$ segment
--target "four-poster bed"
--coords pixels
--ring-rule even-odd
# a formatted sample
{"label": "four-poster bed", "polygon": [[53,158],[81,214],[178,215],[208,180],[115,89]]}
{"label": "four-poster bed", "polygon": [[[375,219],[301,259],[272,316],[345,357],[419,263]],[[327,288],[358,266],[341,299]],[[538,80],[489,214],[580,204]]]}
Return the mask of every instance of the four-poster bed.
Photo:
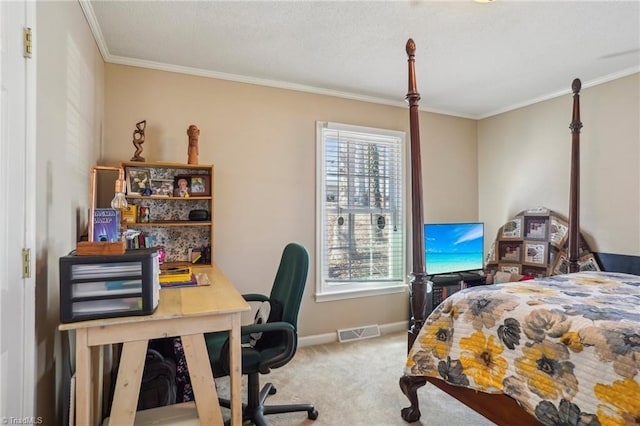
{"label": "four-poster bed", "polygon": [[[572,84],[573,93],[570,196],[568,236],[569,274],[516,283],[470,288],[455,294],[438,306],[427,319],[425,314],[432,311],[424,260],[423,214],[418,107],[420,96],[417,91],[415,68],[415,43],[410,39],[406,45],[409,69],[409,87],[407,98],[410,108],[412,179],[413,272],[410,291],[412,319],[408,333],[408,356],[405,374],[400,380],[400,386],[411,405],[401,411],[402,418],[409,422],[417,421],[421,415],[418,405],[417,390],[429,382],[495,423],[502,425],[577,424],[636,424],[640,418],[640,403],[637,396],[640,392],[640,313],[636,310],[640,299],[640,276],[600,272],[579,272],[579,142],[581,128],[579,99],[580,79],[575,79]],[[593,379],[593,371],[598,371],[598,377]]]}

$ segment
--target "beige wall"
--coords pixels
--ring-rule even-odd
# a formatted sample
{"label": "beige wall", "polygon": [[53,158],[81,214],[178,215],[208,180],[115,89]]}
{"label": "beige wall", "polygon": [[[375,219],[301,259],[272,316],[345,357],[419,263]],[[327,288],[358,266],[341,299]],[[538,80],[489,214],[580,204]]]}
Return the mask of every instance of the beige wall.
{"label": "beige wall", "polygon": [[[105,162],[115,164],[133,156],[132,134],[136,122],[147,119],[143,156],[150,161],[187,161],[187,127],[194,123],[201,129],[199,162],[215,164],[214,259],[242,292],[269,292],[282,249],[287,242],[295,241],[307,246],[311,256],[311,265],[299,323],[301,336],[334,333],[336,329],[372,324],[383,324],[406,321],[408,314],[407,293],[330,302],[316,303],[313,296],[315,291],[315,120],[408,131],[408,108],[399,108],[273,88],[119,65],[107,64],[105,68],[105,122],[103,148]],[[477,220],[477,165],[475,149],[476,121],[426,113],[422,113],[423,143],[422,157],[438,158],[438,161],[425,161],[423,176],[429,201],[426,205],[425,216],[428,220]]]}
{"label": "beige wall", "polygon": [[[593,251],[633,255],[640,255],[640,73],[581,90],[581,119],[583,126],[581,133],[581,181],[580,216],[581,228]],[[498,228],[510,217],[528,207],[545,206],[568,216],[569,173],[571,133],[568,127],[571,121],[572,95],[567,95],[479,121],[478,136],[480,219],[485,221],[490,243]],[[568,79],[567,88],[572,84]]]}
{"label": "beige wall", "polygon": [[97,161],[103,113],[104,64],[78,2],[37,2],[34,53],[37,66],[36,178],[38,182],[36,200],[37,217],[36,228],[36,269],[37,407],[36,415],[41,416],[45,424],[61,424],[62,392],[62,362],[66,355],[62,353],[60,333],[56,331],[59,323],[59,257],[67,254],[74,248],[80,232],[87,222],[89,169]]}
{"label": "beige wall", "polygon": [[[425,222],[460,222],[478,220],[478,190],[477,183],[478,177],[477,144],[477,122],[473,120],[467,120],[455,117],[435,114],[421,113],[420,119],[423,180],[423,200],[425,212]],[[405,110],[402,114],[408,114]]]}

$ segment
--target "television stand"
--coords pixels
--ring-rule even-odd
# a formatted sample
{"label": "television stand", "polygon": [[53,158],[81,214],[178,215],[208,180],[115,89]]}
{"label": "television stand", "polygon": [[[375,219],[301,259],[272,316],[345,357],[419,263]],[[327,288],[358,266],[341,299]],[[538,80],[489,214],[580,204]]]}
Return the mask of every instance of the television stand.
{"label": "television stand", "polygon": [[439,285],[447,285],[462,281],[468,286],[473,286],[482,285],[486,284],[486,278],[482,271],[467,271],[469,272],[464,272],[444,274],[439,274],[428,277],[430,281],[433,282],[434,286]]}
{"label": "television stand", "polygon": [[428,279],[433,283],[433,288],[431,293],[433,309],[434,308],[441,303],[441,302],[452,294],[465,288],[470,287],[478,286],[486,284],[486,278],[482,272],[483,271],[471,271],[469,272],[465,272],[436,275],[432,276]]}

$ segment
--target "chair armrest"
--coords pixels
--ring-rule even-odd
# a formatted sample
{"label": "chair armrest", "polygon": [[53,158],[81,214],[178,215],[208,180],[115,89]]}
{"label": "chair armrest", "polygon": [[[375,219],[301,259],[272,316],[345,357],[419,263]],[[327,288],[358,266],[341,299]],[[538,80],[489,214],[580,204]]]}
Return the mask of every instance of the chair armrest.
{"label": "chair armrest", "polygon": [[286,322],[274,322],[270,323],[254,324],[246,325],[241,327],[241,332],[242,336],[248,335],[254,333],[262,333],[272,331],[283,331],[292,336],[295,336],[295,328],[290,324]]}
{"label": "chair armrest", "polygon": [[243,294],[242,297],[248,302],[264,302],[269,300],[269,297],[265,295],[261,294],[256,294],[253,293],[249,294]]}
{"label": "chair armrest", "polygon": [[273,323],[255,324],[240,327],[243,336],[253,333],[280,332],[284,334],[284,341],[283,350],[272,355],[262,360],[257,369],[263,374],[268,374],[271,368],[283,365],[291,359],[295,353],[297,348],[296,330],[290,323],[284,322],[271,322]]}

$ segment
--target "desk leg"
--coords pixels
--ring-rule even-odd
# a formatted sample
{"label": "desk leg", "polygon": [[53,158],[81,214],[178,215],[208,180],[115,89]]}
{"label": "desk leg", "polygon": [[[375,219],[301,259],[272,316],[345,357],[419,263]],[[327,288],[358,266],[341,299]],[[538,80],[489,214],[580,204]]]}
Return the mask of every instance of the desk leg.
{"label": "desk leg", "polygon": [[110,418],[109,426],[122,426],[134,424],[139,396],[140,387],[146,356],[148,341],[146,340],[127,342],[123,344],[121,358],[118,372]]}
{"label": "desk leg", "polygon": [[241,337],[241,313],[234,313],[232,320],[232,328],[230,331],[229,343],[230,351],[229,355],[230,359],[230,396],[232,420],[231,425],[242,425],[242,403],[241,382],[242,378]]}
{"label": "desk leg", "polygon": [[201,425],[223,425],[223,419],[219,403],[212,371],[203,334],[197,334],[195,335],[187,335],[181,336],[181,339],[188,367],[190,380],[193,387],[194,395],[199,418]]}
{"label": "desk leg", "polygon": [[76,335],[76,421],[78,425],[93,425],[92,409],[93,403],[91,395],[92,386],[91,383],[91,352],[88,343],[88,332],[86,328],[80,328],[75,331]]}
{"label": "desk leg", "polygon": [[104,383],[103,379],[104,361],[104,346],[93,346],[90,348],[92,368],[91,379],[93,386],[92,392],[93,398],[93,408],[94,418],[100,423],[104,412],[103,407],[103,395]]}

